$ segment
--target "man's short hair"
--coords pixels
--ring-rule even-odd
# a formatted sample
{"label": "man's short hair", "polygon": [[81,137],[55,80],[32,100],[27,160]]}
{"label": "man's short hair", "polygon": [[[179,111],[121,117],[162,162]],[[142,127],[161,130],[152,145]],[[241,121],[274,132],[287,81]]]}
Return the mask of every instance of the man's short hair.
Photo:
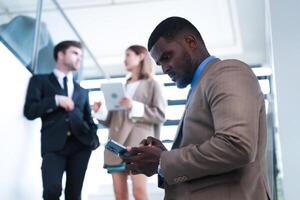
{"label": "man's short hair", "polygon": [[185,19],[180,17],[177,17],[173,16],[175,17],[170,17],[164,20],[158,24],[151,34],[148,41],[148,50],[150,51],[154,44],[158,41],[160,37],[162,37],[166,39],[172,39],[180,33],[187,32],[191,33],[197,37],[195,38],[199,39],[199,41],[203,42],[201,35],[197,29],[192,23]]}
{"label": "man's short hair", "polygon": [[65,40],[67,41],[63,41],[59,43],[54,47],[54,51],[53,53],[55,61],[57,61],[58,53],[58,52],[63,51],[61,52],[65,52],[65,50],[72,46],[82,49],[82,46],[80,42],[71,40]]}

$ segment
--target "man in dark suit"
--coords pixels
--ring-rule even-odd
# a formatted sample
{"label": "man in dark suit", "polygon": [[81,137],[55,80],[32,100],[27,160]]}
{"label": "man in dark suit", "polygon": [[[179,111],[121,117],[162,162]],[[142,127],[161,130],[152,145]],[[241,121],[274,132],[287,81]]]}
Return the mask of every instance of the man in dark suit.
{"label": "man in dark suit", "polygon": [[265,154],[267,133],[264,97],[256,77],[248,65],[238,60],[233,59],[227,60],[222,60],[210,55],[200,34],[194,25],[187,20],[179,17],[170,17],[161,22],[153,31],[148,42],[148,48],[156,63],[162,67],[163,72],[169,75],[179,88],[191,85],[185,110],[178,128],[177,135],[171,150],[167,150],[159,140],[149,137],[142,141],[142,146],[129,148],[132,156],[124,157],[128,169],[134,174],[143,173],[149,176],[158,173],[161,186],[165,188],[165,200],[183,200],[187,199],[194,200],[206,199],[215,200],[266,200],[271,199],[266,176]]}
{"label": "man in dark suit", "polygon": [[54,57],[56,61],[56,65],[53,73],[44,75],[33,75],[29,83],[24,110],[24,114],[28,119],[32,120],[40,117],[42,121],[41,136],[42,171],[43,189],[43,198],[46,200],[59,200],[62,188],[61,184],[63,173],[66,172],[65,200],[80,200],[82,187],[84,178],[91,152],[99,146],[99,141],[96,134],[97,128],[92,119],[91,115],[88,95],[88,91],[80,87],[80,85],[73,80],[72,72],[78,69],[80,65],[82,53],[81,44],[76,41],[63,41],[55,46],[54,51]]}

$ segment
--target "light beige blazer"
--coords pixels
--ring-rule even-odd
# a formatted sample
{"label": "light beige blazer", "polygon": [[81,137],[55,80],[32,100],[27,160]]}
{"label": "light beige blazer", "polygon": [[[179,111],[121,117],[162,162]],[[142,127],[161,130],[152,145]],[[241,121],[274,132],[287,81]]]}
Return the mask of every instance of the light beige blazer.
{"label": "light beige blazer", "polygon": [[[144,104],[144,116],[140,118],[129,119],[129,111],[115,111],[109,112],[108,116],[106,121],[101,121],[101,123],[109,127],[109,139],[112,139],[125,146],[137,146],[141,141],[149,136],[152,136],[158,138],[160,137],[160,128],[162,124],[165,120],[165,116],[166,102],[163,96],[162,92],[161,87],[158,82],[153,79],[140,80],[141,81],[133,96],[133,100],[140,102]],[[104,155],[104,163],[110,165],[115,164],[119,164],[122,160],[109,151],[105,150]]]}
{"label": "light beige blazer", "polygon": [[266,200],[270,198],[265,169],[265,154],[267,133],[266,128],[266,119],[264,99],[258,81],[256,77],[248,65],[237,60],[227,60],[221,61],[218,59],[212,61],[204,68],[195,88],[189,99],[181,122],[178,129],[177,137],[171,151],[163,152],[161,156],[161,168],[164,174],[165,199],[171,200]]}

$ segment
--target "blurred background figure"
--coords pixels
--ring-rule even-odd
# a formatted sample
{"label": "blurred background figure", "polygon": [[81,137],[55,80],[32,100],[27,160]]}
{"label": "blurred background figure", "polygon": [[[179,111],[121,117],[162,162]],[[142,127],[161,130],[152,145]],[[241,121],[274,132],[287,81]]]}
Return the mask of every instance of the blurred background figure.
{"label": "blurred background figure", "polygon": [[[93,106],[94,116],[101,123],[109,128],[109,139],[112,139],[125,146],[138,146],[141,140],[149,136],[159,138],[160,128],[165,119],[165,114],[166,102],[163,97],[161,88],[157,81],[153,79],[153,72],[155,64],[149,53],[145,47],[137,45],[133,45],[128,48],[125,53],[125,59],[124,63],[126,69],[129,73],[129,77],[126,82],[125,87],[126,96],[121,99],[120,105],[127,108],[126,110],[110,111],[105,117],[101,111],[101,102],[95,102]],[[112,174],[115,197],[118,200],[129,200],[127,180],[128,176],[131,178],[134,198],[137,200],[149,200],[146,189],[146,176],[142,175],[131,175],[123,171],[121,166],[123,165],[121,159],[109,151],[105,150],[104,153],[104,167]],[[121,170],[109,170],[119,165]]]}
{"label": "blurred background figure", "polygon": [[42,121],[41,136],[42,173],[43,189],[43,198],[46,200],[58,200],[61,195],[62,187],[62,178],[65,171],[66,173],[65,200],[81,200],[81,192],[86,171],[92,150],[96,149],[100,145],[96,134],[97,128],[92,119],[88,95],[88,91],[74,81],[72,72],[77,70],[80,66],[82,51],[81,43],[74,41],[63,41],[55,46],[53,55],[56,61],[56,65],[53,73],[42,75],[33,75],[29,82],[24,109],[24,114],[30,121],[40,117]]}

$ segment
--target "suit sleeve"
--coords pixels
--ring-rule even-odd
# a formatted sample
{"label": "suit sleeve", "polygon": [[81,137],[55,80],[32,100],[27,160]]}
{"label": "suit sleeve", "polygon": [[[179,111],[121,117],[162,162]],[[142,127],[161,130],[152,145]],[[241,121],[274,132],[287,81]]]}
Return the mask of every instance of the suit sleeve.
{"label": "suit sleeve", "polygon": [[133,118],[138,121],[143,122],[154,124],[160,124],[164,122],[165,120],[165,116],[166,102],[164,97],[163,96],[161,88],[159,84],[155,81],[154,80],[153,89],[153,93],[152,91],[153,96],[148,98],[152,98],[151,103],[152,104],[144,104],[144,115],[141,117],[139,117]]}
{"label": "suit sleeve", "polygon": [[90,143],[91,150],[94,150],[99,147],[100,144],[99,139],[97,135],[97,127],[93,120],[91,113],[91,110],[89,102],[89,96],[87,91],[85,91],[86,99],[84,107],[83,114],[84,123],[87,123],[90,131],[89,131],[91,135],[92,139]]}
{"label": "suit sleeve", "polygon": [[90,108],[88,92],[86,91],[85,90],[86,99],[84,107],[83,116],[84,116],[84,120],[88,125],[90,129],[92,134],[94,135],[92,136],[96,136],[97,130],[97,126],[95,124],[91,115],[91,108]]}
{"label": "suit sleeve", "polygon": [[55,96],[44,97],[43,99],[42,94],[42,83],[41,76],[37,75],[33,75],[30,80],[27,91],[25,103],[24,108],[24,114],[27,119],[32,120],[45,115],[54,111],[57,107],[55,103]]}
{"label": "suit sleeve", "polygon": [[219,175],[242,167],[254,161],[256,157],[258,139],[259,121],[259,116],[262,106],[264,100],[255,76],[244,68],[227,66],[219,69],[214,75],[205,87],[205,92],[214,123],[214,135],[208,140],[200,144],[193,144],[166,152],[162,153],[161,164],[162,168],[165,173],[165,178],[169,184],[176,184],[175,178],[181,175],[186,177],[185,181],[196,179],[211,175]]}

